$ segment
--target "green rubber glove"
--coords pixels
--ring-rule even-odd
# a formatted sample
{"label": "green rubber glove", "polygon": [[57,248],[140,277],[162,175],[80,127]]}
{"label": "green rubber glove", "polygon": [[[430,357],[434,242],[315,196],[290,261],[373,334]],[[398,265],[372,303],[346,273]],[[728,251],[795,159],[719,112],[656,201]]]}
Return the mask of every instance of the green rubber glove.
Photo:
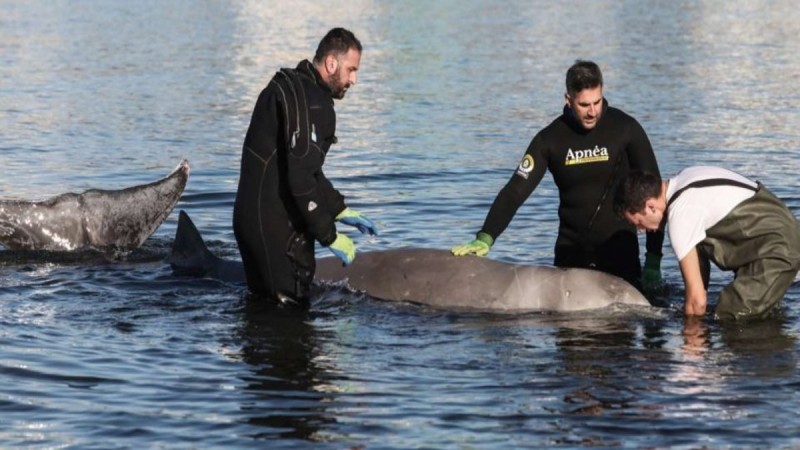
{"label": "green rubber glove", "polygon": [[339,213],[335,218],[335,220],[350,226],[356,227],[361,233],[373,235],[378,235],[377,228],[373,222],[358,212],[347,207]]}
{"label": "green rubber glove", "polygon": [[660,267],[662,256],[654,253],[646,252],[645,261],[642,272],[642,279],[641,277],[642,288],[646,291],[654,291],[660,289],[663,283],[661,275],[661,271]]}
{"label": "green rubber glove", "polygon": [[350,264],[354,260],[356,251],[353,241],[350,238],[343,234],[337,233],[337,236],[333,243],[329,246],[330,251],[343,262],[345,266]]}
{"label": "green rubber glove", "polygon": [[475,239],[463,245],[452,246],[451,253],[456,256],[462,256],[472,254],[479,256],[484,256],[488,254],[494,241],[492,237],[486,233],[482,232],[479,232]]}

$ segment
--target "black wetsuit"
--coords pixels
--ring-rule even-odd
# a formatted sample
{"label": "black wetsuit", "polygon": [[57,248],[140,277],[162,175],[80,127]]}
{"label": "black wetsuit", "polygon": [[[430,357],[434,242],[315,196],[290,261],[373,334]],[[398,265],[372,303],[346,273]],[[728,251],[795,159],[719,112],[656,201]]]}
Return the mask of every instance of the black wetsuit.
{"label": "black wetsuit", "polygon": [[336,120],[332,94],[310,62],[305,59],[294,69],[283,69],[277,73],[258,97],[244,142],[239,183],[233,214],[233,228],[245,268],[248,287],[254,294],[281,300],[291,299],[300,302],[306,302],[315,271],[314,240],[326,247],[336,239],[335,216],[345,208],[344,198],[332,185],[321,169],[331,144],[336,143],[335,130]]}
{"label": "black wetsuit", "polygon": [[[622,277],[636,286],[640,284],[641,268],[639,260],[639,245],[635,228],[614,214],[612,203],[616,185],[631,169],[638,169],[659,173],[653,150],[645,132],[636,120],[622,111],[609,106],[604,98],[602,116],[593,129],[587,130],[575,119],[571,110],[566,105],[563,114],[542,130],[533,138],[516,172],[497,196],[486,218],[482,231],[495,238],[505,230],[516,212],[539,184],[548,168],[559,190],[559,232],[555,247],[555,266],[593,268]],[[646,251],[661,255],[664,233],[660,231],[655,233],[647,233]]]}

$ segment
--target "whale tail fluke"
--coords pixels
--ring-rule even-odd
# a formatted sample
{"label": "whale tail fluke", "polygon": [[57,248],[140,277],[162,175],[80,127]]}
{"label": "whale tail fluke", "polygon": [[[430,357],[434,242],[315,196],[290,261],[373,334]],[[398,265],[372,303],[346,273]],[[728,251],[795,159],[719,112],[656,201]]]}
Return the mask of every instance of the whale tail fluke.
{"label": "whale tail fluke", "polygon": [[159,227],[179,202],[188,180],[190,169],[188,160],[184,160],[166,177],[154,182],[116,190],[90,189],[80,193],[66,193],[40,201],[14,200],[0,200],[0,244],[7,249],[58,252],[72,252],[90,249],[106,253],[114,257],[123,256],[140,247]]}

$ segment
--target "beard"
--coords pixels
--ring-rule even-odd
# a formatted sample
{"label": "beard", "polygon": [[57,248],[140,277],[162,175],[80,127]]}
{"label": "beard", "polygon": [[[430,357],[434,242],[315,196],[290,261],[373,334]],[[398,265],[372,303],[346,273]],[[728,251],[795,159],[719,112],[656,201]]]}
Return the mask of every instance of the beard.
{"label": "beard", "polygon": [[341,70],[337,70],[335,74],[330,78],[329,87],[331,91],[333,98],[338,99],[343,99],[347,90],[350,86],[350,83],[346,81],[342,81],[342,74]]}

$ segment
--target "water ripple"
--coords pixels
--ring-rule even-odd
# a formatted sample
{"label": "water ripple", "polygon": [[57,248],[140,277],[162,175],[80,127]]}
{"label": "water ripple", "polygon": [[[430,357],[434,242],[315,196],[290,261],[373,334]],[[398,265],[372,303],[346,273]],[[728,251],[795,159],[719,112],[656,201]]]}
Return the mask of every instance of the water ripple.
{"label": "water ripple", "polygon": [[[554,448],[797,448],[799,285],[791,287],[775,316],[758,323],[726,326],[709,319],[691,327],[684,321],[680,270],[667,244],[662,272],[669,288],[655,309],[616,309],[576,315],[455,313],[408,303],[379,301],[337,286],[321,286],[308,313],[253,302],[241,285],[173,276],[164,259],[171,249],[179,209],[187,210],[216,255],[240,258],[231,227],[242,145],[256,97],[274,71],[309,56],[325,27],[347,22],[366,46],[358,83],[336,107],[338,141],[326,158],[325,172],[351,205],[377,222],[382,234],[368,239],[345,227],[360,252],[408,246],[445,249],[474,237],[496,195],[510,177],[534,134],[562,111],[564,69],[577,58],[592,58],[603,66],[607,100],[638,118],[651,139],[663,174],[670,176],[687,165],[720,164],[762,181],[798,214],[800,184],[793,172],[800,140],[800,110],[789,86],[796,85],[799,11],[792,2],[622,2],[600,1],[581,4],[512,0],[502,5],[472,0],[429,2],[220,2],[52,2],[44,9],[34,2],[0,1],[0,113],[3,198],[35,199],[92,188],[116,189],[152,181],[166,174],[182,158],[189,158],[193,172],[177,208],[142,248],[128,255],[68,254],[0,250],[0,411],[0,446],[30,448]],[[490,257],[509,262],[550,264],[556,235],[558,191],[548,174],[492,249]],[[710,302],[733,276],[714,269]],[[595,30],[591,38],[564,30]]]}

